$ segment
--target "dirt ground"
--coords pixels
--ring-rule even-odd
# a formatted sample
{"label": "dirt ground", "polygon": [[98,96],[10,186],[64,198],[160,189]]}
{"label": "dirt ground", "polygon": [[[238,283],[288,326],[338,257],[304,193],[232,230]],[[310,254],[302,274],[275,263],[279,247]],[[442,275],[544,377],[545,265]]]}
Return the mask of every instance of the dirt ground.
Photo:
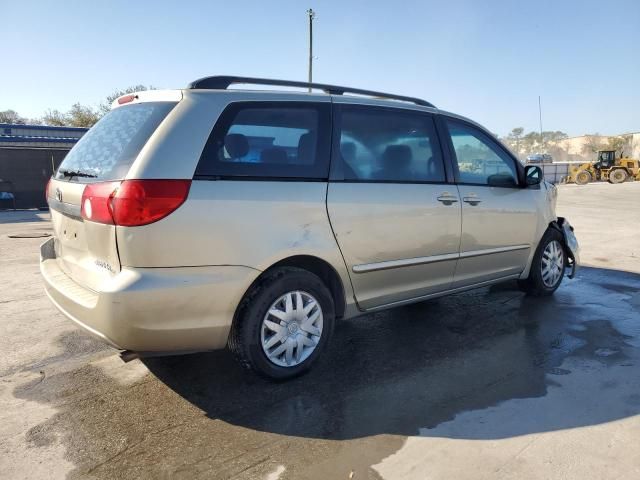
{"label": "dirt ground", "polygon": [[0,478],[53,478],[362,479],[453,479],[511,478],[528,479],[640,479],[640,198],[640,182],[615,185],[560,186],[558,212],[572,222],[582,247],[582,269],[575,280],[567,279],[552,298],[528,299],[510,283],[340,322],[326,359],[308,375],[287,383],[270,383],[240,369],[225,351],[122,363],[117,352],[86,335],[55,310],[44,294],[38,268],[39,245],[51,231],[46,212],[0,212]]}

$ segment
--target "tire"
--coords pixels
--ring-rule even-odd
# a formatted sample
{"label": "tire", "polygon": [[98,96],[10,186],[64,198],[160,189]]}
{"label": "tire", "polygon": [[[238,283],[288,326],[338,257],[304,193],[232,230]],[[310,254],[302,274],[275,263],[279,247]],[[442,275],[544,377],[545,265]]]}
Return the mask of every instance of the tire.
{"label": "tire", "polygon": [[[242,366],[266,377],[277,380],[286,380],[302,374],[309,370],[324,350],[332,337],[335,320],[335,311],[333,299],[329,290],[319,277],[306,270],[292,267],[281,267],[269,271],[249,290],[240,304],[229,337],[229,348]],[[309,308],[308,314],[304,313]]]}
{"label": "tire", "polygon": [[585,185],[592,181],[592,176],[589,171],[583,170],[581,170],[576,173],[575,178],[575,183],[579,185]]}
{"label": "tire", "polygon": [[619,168],[612,170],[609,174],[609,182],[613,184],[617,184],[625,182],[627,179],[627,172],[620,168]]}
{"label": "tire", "polygon": [[[543,236],[537,248],[533,258],[528,278],[518,281],[519,288],[530,296],[545,296],[552,295],[557,289],[561,283],[565,272],[567,261],[567,256],[563,244],[564,240],[562,234],[554,228],[549,228]],[[552,252],[557,252],[557,255]]]}

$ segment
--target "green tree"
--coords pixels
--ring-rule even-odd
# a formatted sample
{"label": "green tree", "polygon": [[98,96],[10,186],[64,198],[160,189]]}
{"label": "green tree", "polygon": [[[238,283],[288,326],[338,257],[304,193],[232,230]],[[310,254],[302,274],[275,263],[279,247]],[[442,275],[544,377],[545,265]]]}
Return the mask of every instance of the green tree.
{"label": "green tree", "polygon": [[88,106],[81,105],[80,103],[75,103],[67,113],[66,116],[68,120],[68,126],[90,128],[102,117],[99,112]]}
{"label": "green tree", "polygon": [[524,128],[522,127],[513,128],[509,135],[513,138],[518,139],[522,136],[524,132]]}
{"label": "green tree", "polygon": [[52,110],[47,110],[42,118],[42,122],[47,125],[54,126],[68,126],[69,118],[68,120],[67,114],[63,113],[56,109]]}
{"label": "green tree", "polygon": [[[31,120],[32,123],[42,123],[53,126],[66,126],[90,128],[106,114],[111,110],[111,105],[114,100],[123,95],[153,89],[153,86],[135,85],[124,89],[115,91],[110,95],[106,97],[105,101],[96,108],[78,103],[73,104],[71,108],[66,112],[55,109],[51,109],[46,111],[42,119]],[[8,110],[0,113],[0,123],[19,123],[24,124],[27,120],[21,117],[14,110]]]}
{"label": "green tree", "polygon": [[55,126],[64,126],[89,128],[95,124],[101,117],[100,113],[88,106],[81,105],[80,103],[75,103],[68,112],[62,112],[56,109],[47,111],[43,118],[43,122],[48,125]]}
{"label": "green tree", "polygon": [[19,115],[16,111],[9,109],[10,110],[0,111],[0,123],[15,124],[26,124],[27,120],[23,117]]}
{"label": "green tree", "polygon": [[565,132],[559,131],[544,131],[542,135],[543,135],[543,139],[545,144],[550,143],[555,143],[561,140],[568,138],[568,136]]}
{"label": "green tree", "polygon": [[518,127],[511,130],[511,132],[507,135],[506,142],[511,149],[515,151],[516,155],[520,155],[520,141],[524,132],[524,127]]}
{"label": "green tree", "polygon": [[535,152],[539,149],[540,141],[540,133],[531,131],[522,137],[522,145],[525,154],[537,153]]}

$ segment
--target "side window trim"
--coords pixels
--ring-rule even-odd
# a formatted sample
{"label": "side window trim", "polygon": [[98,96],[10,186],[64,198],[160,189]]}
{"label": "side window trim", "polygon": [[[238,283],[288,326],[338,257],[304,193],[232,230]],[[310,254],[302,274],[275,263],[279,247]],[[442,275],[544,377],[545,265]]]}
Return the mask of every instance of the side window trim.
{"label": "side window trim", "polygon": [[341,120],[342,104],[337,104],[332,102],[331,127],[331,157],[329,177],[329,182],[345,182],[342,156],[340,151],[341,131]]}
{"label": "side window trim", "polygon": [[415,180],[407,181],[372,179],[345,179],[342,155],[340,150],[341,134],[341,125],[342,113],[345,108],[351,108],[365,110],[396,112],[407,113],[406,109],[374,105],[343,103],[333,103],[332,119],[331,166],[329,176],[329,182],[356,183],[376,183],[399,184],[434,184],[439,185],[444,184],[453,183],[453,172],[450,170],[440,136],[441,135],[436,114],[417,110],[409,110],[410,114],[423,116],[432,120],[435,133],[433,139],[437,145],[445,171],[445,181],[433,181]]}
{"label": "side window trim", "polygon": [[[199,159],[193,176],[194,180],[235,180],[258,181],[317,181],[326,182],[329,177],[331,145],[332,102],[305,101],[291,100],[241,100],[229,102],[222,110],[213,126]],[[277,108],[279,107],[286,108],[315,109],[318,113],[318,136],[316,150],[316,168],[323,173],[306,176],[285,176],[261,174],[256,175],[237,173],[211,172],[203,172],[203,166],[211,154],[216,155],[215,141],[222,129],[229,129],[236,114],[243,109],[260,108]]]}
{"label": "side window trim", "polygon": [[439,114],[434,114],[434,121],[439,139],[440,146],[443,156],[447,183],[452,184],[456,184],[457,170],[453,147],[445,119]]}
{"label": "side window trim", "polygon": [[462,125],[478,132],[481,136],[482,140],[489,144],[502,153],[511,161],[517,176],[517,185],[513,186],[494,186],[494,188],[507,188],[518,189],[522,188],[522,180],[523,170],[520,166],[520,162],[515,159],[508,150],[503,147],[494,139],[482,129],[475,125],[456,117],[442,116],[442,122],[445,133],[445,139],[449,152],[451,164],[453,168],[454,182],[459,185],[481,186],[488,187],[487,183],[478,183],[462,182],[460,179],[460,174],[455,149],[452,142],[452,138],[448,126],[448,121]]}

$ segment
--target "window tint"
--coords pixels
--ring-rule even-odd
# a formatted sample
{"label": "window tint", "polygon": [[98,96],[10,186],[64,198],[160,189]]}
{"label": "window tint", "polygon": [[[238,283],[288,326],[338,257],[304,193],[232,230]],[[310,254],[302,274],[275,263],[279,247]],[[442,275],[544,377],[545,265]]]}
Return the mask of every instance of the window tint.
{"label": "window tint", "polygon": [[117,180],[124,178],[133,162],[151,135],[176,104],[169,102],[145,102],[116,108],[106,115],[81,138],[64,159],[56,173],[56,179],[68,179],[72,181],[86,182]]}
{"label": "window tint", "polygon": [[345,180],[400,182],[443,182],[445,178],[444,167],[433,121],[430,115],[396,110],[367,107],[342,106],[339,121],[340,128],[339,143],[335,145],[336,152],[334,158],[342,160],[341,165],[343,175]]}
{"label": "window tint", "polygon": [[326,135],[328,127],[329,105],[317,105],[306,103],[294,104],[290,102],[272,102],[258,103],[249,103],[233,104],[221,115],[208,141],[196,171],[196,175],[227,176],[313,178],[326,178],[328,171],[328,141]]}
{"label": "window tint", "polygon": [[512,159],[479,130],[465,124],[447,120],[448,127],[456,157],[460,183],[487,184],[498,186],[517,186],[517,173],[515,165]]}

